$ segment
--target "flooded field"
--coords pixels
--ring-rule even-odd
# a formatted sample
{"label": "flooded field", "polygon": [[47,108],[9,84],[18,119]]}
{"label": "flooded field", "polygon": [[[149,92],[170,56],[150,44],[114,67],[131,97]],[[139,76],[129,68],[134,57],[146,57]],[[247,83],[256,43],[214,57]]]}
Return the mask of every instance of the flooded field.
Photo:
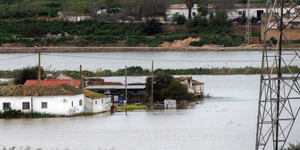
{"label": "flooded field", "polygon": [[[11,147],[16,146],[17,149],[24,148],[29,145],[32,149],[40,148],[45,149],[95,149],[108,150],[112,149],[117,150],[152,150],[156,149],[179,150],[185,149],[194,150],[213,150],[217,149],[240,150],[254,149],[255,144],[256,124],[259,84],[259,75],[199,75],[192,78],[205,83],[205,93],[208,93],[214,97],[204,99],[204,102],[194,106],[190,106],[185,109],[166,109],[154,110],[154,114],[149,110],[144,110],[129,112],[127,117],[124,112],[119,112],[112,115],[108,113],[85,117],[57,118],[27,119],[0,119],[0,146]],[[288,142],[296,143],[300,136],[300,118],[298,117],[289,138]],[[125,78],[119,77],[112,77],[105,80],[121,81]],[[146,77],[138,77],[136,81],[132,76],[131,80],[135,82],[142,81]],[[300,102],[294,101],[292,103],[295,108],[300,107]]]}

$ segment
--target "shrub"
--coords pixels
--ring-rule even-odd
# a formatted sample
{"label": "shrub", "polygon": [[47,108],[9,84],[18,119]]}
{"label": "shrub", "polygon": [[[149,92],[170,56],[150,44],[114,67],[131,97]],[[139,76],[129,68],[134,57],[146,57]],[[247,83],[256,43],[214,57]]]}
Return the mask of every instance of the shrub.
{"label": "shrub", "polygon": [[147,36],[152,35],[154,35],[160,33],[162,31],[161,24],[159,21],[160,20],[154,19],[153,19],[149,21],[147,19],[146,23],[141,25],[141,28],[143,31]]}
{"label": "shrub", "polygon": [[273,37],[271,37],[270,40],[273,44],[276,44],[277,42],[277,40]]}
{"label": "shrub", "polygon": [[176,14],[173,15],[172,20],[173,22],[177,22],[177,24],[182,25],[184,24],[186,20],[185,16],[181,15],[180,15],[176,13]]}
{"label": "shrub", "polygon": [[185,22],[187,28],[191,28],[197,25],[198,22],[192,19],[190,19]]}
{"label": "shrub", "polygon": [[211,22],[211,25],[218,26],[231,26],[232,24],[231,20],[228,19],[228,15],[225,13],[220,11],[216,11],[216,14],[214,18]]}

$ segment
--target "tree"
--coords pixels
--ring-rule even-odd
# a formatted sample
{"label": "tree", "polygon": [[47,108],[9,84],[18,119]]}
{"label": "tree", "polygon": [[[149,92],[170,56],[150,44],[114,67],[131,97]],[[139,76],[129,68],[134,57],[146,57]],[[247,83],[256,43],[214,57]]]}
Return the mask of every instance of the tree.
{"label": "tree", "polygon": [[[187,88],[182,84],[178,81],[174,79],[171,75],[164,73],[159,73],[155,75],[153,79],[153,99],[162,101],[163,100],[167,98],[179,100],[195,100],[195,95],[192,93],[188,93]],[[146,80],[146,92],[149,94],[147,95],[151,95],[151,81],[152,83],[151,77],[148,77]]]}
{"label": "tree", "polygon": [[198,7],[197,10],[200,14],[200,16],[205,17],[207,16],[209,11],[208,10],[208,3],[209,5],[208,0],[200,0],[196,3],[198,3]]}
{"label": "tree", "polygon": [[45,9],[43,8],[44,4],[44,0],[34,0],[33,3],[33,8],[32,9],[33,11],[36,15],[38,18],[38,15],[42,9]]}
{"label": "tree", "polygon": [[107,13],[110,13],[111,5],[116,1],[114,0],[105,0],[106,3]]}
{"label": "tree", "polygon": [[145,17],[147,21],[148,20],[151,20],[150,17],[163,16],[165,17],[166,15],[166,10],[168,6],[168,2],[163,0],[124,0],[122,4],[123,12],[122,12],[124,16],[132,16],[139,19],[142,17]]}
{"label": "tree", "polygon": [[228,17],[227,13],[220,11],[216,11],[216,15],[212,21],[211,19],[211,24],[215,26],[230,26],[232,24],[231,20],[228,19]]}
{"label": "tree", "polygon": [[195,100],[195,95],[191,93],[188,93],[187,88],[182,84],[178,81],[177,80],[173,80],[169,85],[169,86],[161,91],[162,96],[163,98],[179,100]]}
{"label": "tree", "polygon": [[[23,84],[27,81],[25,80],[32,79],[37,79],[39,67],[37,66],[33,67],[30,67],[24,68],[17,74],[16,75],[14,78],[15,78],[14,83],[17,84]],[[42,67],[41,69],[41,73],[42,75],[44,71]]]}
{"label": "tree", "polygon": [[191,16],[191,9],[192,9],[194,5],[194,1],[192,0],[186,0],[186,2],[185,2],[188,9],[188,19],[192,19]]}
{"label": "tree", "polygon": [[95,15],[97,14],[97,12],[101,7],[101,5],[99,1],[92,0],[88,0],[87,3],[87,10],[90,14]]}
{"label": "tree", "polygon": [[[153,79],[153,96],[155,100],[164,100],[161,95],[161,91],[169,86],[169,85],[174,79],[171,75],[163,73],[159,73],[155,75]],[[149,94],[147,95],[151,95],[151,77],[148,77],[146,80],[146,92]]]}

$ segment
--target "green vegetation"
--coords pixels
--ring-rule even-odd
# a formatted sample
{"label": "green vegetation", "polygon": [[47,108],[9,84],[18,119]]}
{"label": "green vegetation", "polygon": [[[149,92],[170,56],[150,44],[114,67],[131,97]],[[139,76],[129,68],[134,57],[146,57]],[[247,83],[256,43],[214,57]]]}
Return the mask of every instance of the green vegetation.
{"label": "green vegetation", "polygon": [[[171,99],[180,100],[195,100],[195,95],[192,93],[188,93],[186,87],[178,81],[173,78],[174,77],[169,74],[163,73],[158,73],[154,76],[153,81],[153,97],[157,100]],[[151,77],[147,77],[146,82],[146,92],[149,94],[147,95],[151,95],[151,87],[152,81]]]}
{"label": "green vegetation", "polygon": [[177,22],[177,24],[182,25],[184,24],[186,20],[185,16],[181,15],[176,13],[176,15],[175,13],[172,17],[172,21],[174,22]]}
{"label": "green vegetation", "polygon": [[[289,146],[288,147],[283,149],[284,150],[300,150],[300,143],[294,144],[290,143],[288,144]],[[280,149],[282,149],[281,147]]]}
{"label": "green vegetation", "polygon": [[[261,68],[250,67],[240,68],[224,68],[226,67],[218,68],[203,68],[199,67],[201,68],[179,69],[158,69],[154,70],[154,74],[161,73],[165,73],[173,75],[200,75],[204,74],[211,75],[220,75],[241,74],[260,74],[261,72]],[[125,74],[125,69],[120,69],[116,71],[106,70],[105,70],[93,72],[91,71],[83,70],[83,76],[87,77],[104,76],[124,76]],[[151,75],[151,73],[149,69],[143,69],[142,67],[138,66],[132,66],[127,68],[127,74],[130,76],[147,76]],[[54,75],[59,73],[62,72],[65,74],[70,75],[70,73],[74,73],[73,74],[74,79],[78,79],[80,78],[79,73],[79,71],[64,70],[59,71],[49,71],[45,70],[42,75],[42,78],[46,78],[46,74],[52,74]],[[0,71],[0,78],[12,78],[17,74],[23,70],[14,70],[12,71]],[[300,71],[300,67],[296,66],[290,66],[289,69],[294,73],[299,73]],[[288,69],[287,67],[283,67],[282,69],[283,73],[288,73]],[[276,69],[274,69],[274,74],[276,74]],[[265,71],[263,72],[266,72],[266,68]]]}
{"label": "green vegetation", "polygon": [[11,109],[6,110],[3,112],[0,111],[0,118],[44,118],[55,117],[55,115],[47,113],[33,112],[35,111],[31,112],[24,112],[20,111],[22,112],[15,111],[10,108]]}
{"label": "green vegetation", "polygon": [[[32,79],[37,79],[38,74],[37,76],[37,74],[39,69],[39,67],[37,66],[33,67],[30,67],[24,68],[17,73],[15,74],[14,79],[15,77],[14,83],[17,84],[23,84],[27,81],[25,80]],[[44,71],[42,67],[41,69],[41,73],[42,75]]]}
{"label": "green vegetation", "polygon": [[[147,109],[148,107],[144,105],[138,105],[140,106],[134,105],[127,105],[127,110],[136,110],[143,109]],[[124,105],[117,108],[121,110],[121,111],[125,111],[125,106]]]}

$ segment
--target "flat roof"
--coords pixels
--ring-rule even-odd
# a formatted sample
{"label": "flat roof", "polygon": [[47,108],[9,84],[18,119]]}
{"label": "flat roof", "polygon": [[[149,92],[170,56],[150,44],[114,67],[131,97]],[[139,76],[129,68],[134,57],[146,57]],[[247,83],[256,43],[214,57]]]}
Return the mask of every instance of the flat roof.
{"label": "flat roof", "polygon": [[[120,90],[125,89],[125,86],[89,86],[85,87],[85,89],[90,90],[100,90],[104,89],[102,90],[109,89],[115,89]],[[128,84],[127,89],[131,90],[134,89],[141,89],[139,90],[145,89],[145,85],[141,85],[135,86],[129,85]]]}

